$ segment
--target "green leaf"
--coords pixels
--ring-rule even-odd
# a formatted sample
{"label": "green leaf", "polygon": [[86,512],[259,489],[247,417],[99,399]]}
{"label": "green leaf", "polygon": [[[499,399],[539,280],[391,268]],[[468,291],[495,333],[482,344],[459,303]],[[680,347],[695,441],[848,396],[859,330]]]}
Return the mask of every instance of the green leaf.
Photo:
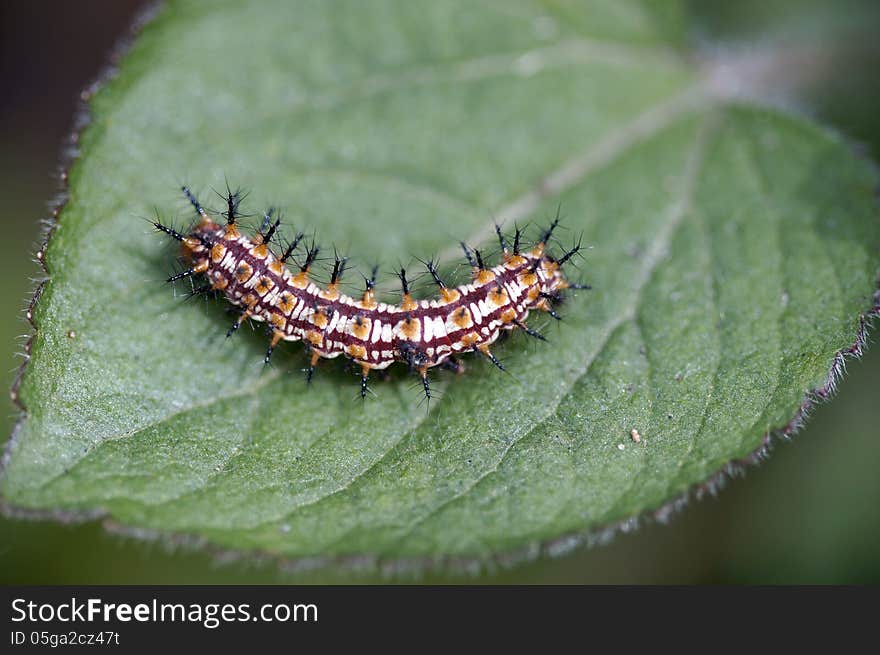
{"label": "green leaf", "polygon": [[[50,276],[34,312],[36,335],[19,397],[28,411],[8,449],[1,485],[6,504],[21,510],[104,516],[136,533],[188,534],[220,547],[258,550],[286,557],[483,558],[502,553],[562,549],[568,539],[663,507],[734,461],[761,449],[769,432],[790,430],[810,390],[824,387],[841,351],[856,343],[875,288],[880,232],[873,196],[874,172],[837,138],[798,118],[730,98],[731,79],[697,67],[684,45],[685,19],[674,3],[597,2],[583,8],[560,3],[442,1],[201,3],[176,0],[145,28],[112,81],[91,99],[92,122],[80,139],[81,154],[69,176],[70,196],[44,257]],[[495,220],[542,223],[561,200],[569,239],[582,232],[590,248],[580,275],[595,288],[571,297],[560,325],[547,325],[548,345],[517,335],[496,350],[511,375],[471,357],[465,376],[438,374],[434,383],[443,396],[426,407],[404,371],[372,384],[377,397],[356,403],[357,378],[336,362],[323,365],[310,388],[303,383],[301,346],[287,345],[267,371],[262,368],[263,333],[244,329],[228,342],[222,304],[185,303],[162,283],[176,255],[138,216],[190,213],[175,189],[185,180],[218,210],[225,177],[252,190],[248,206],[255,213],[269,203],[284,205],[290,223],[350,252],[362,270],[440,251],[451,262],[457,240],[488,240]]]}

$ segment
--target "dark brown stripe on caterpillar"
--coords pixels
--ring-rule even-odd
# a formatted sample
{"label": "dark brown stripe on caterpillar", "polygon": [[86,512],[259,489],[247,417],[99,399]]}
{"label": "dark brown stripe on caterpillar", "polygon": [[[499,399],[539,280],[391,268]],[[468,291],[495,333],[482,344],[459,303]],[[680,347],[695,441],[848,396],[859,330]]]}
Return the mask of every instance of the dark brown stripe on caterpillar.
{"label": "dark brown stripe on caterpillar", "polygon": [[243,312],[230,330],[230,334],[246,320],[265,322],[273,333],[266,360],[281,341],[306,341],[312,354],[308,378],[320,358],[348,357],[362,367],[361,395],[365,397],[369,372],[402,361],[421,376],[426,397],[431,398],[427,370],[440,365],[463,371],[454,358],[463,353],[476,351],[504,369],[489,348],[505,330],[523,329],[532,336],[544,338],[525,324],[531,311],[544,311],[559,319],[552,306],[566,288],[583,288],[566,281],[561,266],[580,250],[580,243],[557,259],[547,254],[547,244],[558,221],[558,217],[534,247],[520,251],[521,233],[518,229],[511,249],[501,230],[497,230],[502,250],[502,263],[490,268],[484,264],[481,253],[462,245],[473,272],[471,282],[454,287],[445,286],[432,262],[425,263],[439,289],[439,298],[416,300],[410,294],[405,271],[400,272],[403,296],[399,305],[377,302],[374,292],[375,271],[360,299],[340,293],[339,284],[346,261],[337,257],[329,286],[321,289],[308,275],[317,255],[317,247],[308,249],[301,269],[292,273],[285,264],[302,239],[300,234],[281,256],[270,249],[270,241],[281,221],[272,222],[272,212],[267,212],[261,232],[253,240],[241,232],[237,224],[238,194],[228,193],[225,225],[214,221],[185,186],[184,192],[196,210],[200,221],[185,235],[156,221],[154,227],[181,242],[192,267],[168,280],[204,274],[210,283],[198,291],[216,290]]}

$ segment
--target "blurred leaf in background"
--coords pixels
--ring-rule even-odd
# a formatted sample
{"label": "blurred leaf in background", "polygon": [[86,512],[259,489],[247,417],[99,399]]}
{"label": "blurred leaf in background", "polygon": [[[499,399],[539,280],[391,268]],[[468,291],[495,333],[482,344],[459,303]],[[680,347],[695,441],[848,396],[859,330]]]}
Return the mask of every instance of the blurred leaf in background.
{"label": "blurred leaf in background", "polygon": [[[837,438],[858,439],[860,425],[870,435],[871,421],[851,420],[859,415],[851,408],[837,409],[848,396],[858,397],[850,390],[830,408],[821,409],[821,416],[843,411],[850,420],[833,421],[837,426],[854,425],[849,432],[825,438],[818,459],[799,461],[794,469],[806,480],[827,480],[829,488],[802,502],[800,513],[788,502],[775,514],[770,499],[791,499],[791,493],[778,493],[778,487],[787,488],[796,480],[773,477],[774,463],[751,477],[753,481],[723,495],[720,503],[705,503],[691,509],[670,528],[647,528],[636,535],[619,538],[611,548],[581,552],[569,557],[534,563],[513,571],[485,577],[494,581],[622,581],[811,580],[864,580],[876,575],[876,549],[858,549],[858,544],[877,544],[877,525],[859,509],[865,506],[840,493],[840,476],[825,468],[842,459],[840,469],[861,480],[869,491],[872,479],[859,476],[864,459],[849,460],[848,450],[833,442]],[[253,571],[234,565],[212,573],[205,555],[192,554],[166,559],[143,544],[127,544],[117,551],[112,538],[101,534],[94,526],[67,529],[49,525],[5,524],[11,579],[100,581],[154,579],[159,569],[167,582],[221,580],[270,580],[276,576],[271,565]],[[773,494],[750,500],[737,499],[752,494],[764,479],[772,481]],[[291,580],[325,580],[332,572],[295,575]],[[773,567],[751,567],[748,563],[754,555],[757,561],[774,561]],[[33,563],[33,568],[12,569],[16,557]],[[872,446],[868,438],[854,448],[864,457],[864,449]],[[69,548],[57,548],[59,534],[68,537]],[[774,18],[776,24],[788,25],[784,10]],[[773,558],[767,556],[767,543],[781,555]],[[850,521],[835,523],[842,515],[856,520],[856,528]],[[839,511],[823,512],[819,500]],[[48,565],[55,567],[51,574],[37,572]],[[779,517],[786,517],[785,530],[779,528]],[[799,448],[783,449],[784,457],[795,457],[787,453]],[[866,401],[859,411],[871,411]],[[762,531],[761,517],[766,516],[766,528]],[[714,19],[711,13],[704,23],[710,25]],[[738,521],[737,516],[749,516],[749,521]],[[818,428],[812,426],[806,435],[814,434]],[[737,514],[741,501],[747,509]],[[740,17],[728,20],[749,23]],[[767,511],[755,511],[763,505]]]}

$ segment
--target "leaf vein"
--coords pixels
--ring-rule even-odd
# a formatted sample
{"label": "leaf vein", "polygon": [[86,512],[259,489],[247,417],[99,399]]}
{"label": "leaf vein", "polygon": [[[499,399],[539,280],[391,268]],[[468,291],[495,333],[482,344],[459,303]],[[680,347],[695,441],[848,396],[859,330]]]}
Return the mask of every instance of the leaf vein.
{"label": "leaf vein", "polygon": [[616,331],[635,318],[644,287],[648,284],[658,266],[665,258],[672,239],[691,205],[695,185],[710,132],[717,128],[717,114],[705,119],[696,133],[693,145],[686,161],[681,189],[669,209],[664,223],[645,255],[640,273],[635,286],[633,300],[619,317],[609,322],[597,347],[591,354],[584,367],[571,382],[569,393],[559,395],[537,423],[519,438],[511,440],[509,444],[501,453],[495,465],[489,468],[464,489],[439,504],[426,515],[413,523],[398,541],[403,541],[418,527],[451,503],[471,493],[485,478],[498,471],[510,450],[540,428],[544,428],[548,418],[555,415],[561,403],[569,397],[570,390],[587,374]]}

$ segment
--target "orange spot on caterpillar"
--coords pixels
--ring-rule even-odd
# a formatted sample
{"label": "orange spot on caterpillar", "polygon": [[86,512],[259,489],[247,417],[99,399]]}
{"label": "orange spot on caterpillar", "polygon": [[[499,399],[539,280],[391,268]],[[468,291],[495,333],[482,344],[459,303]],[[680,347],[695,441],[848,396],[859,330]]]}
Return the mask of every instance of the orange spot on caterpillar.
{"label": "orange spot on caterpillar", "polygon": [[527,287],[531,287],[538,284],[538,276],[534,273],[530,271],[526,271],[518,275],[518,281],[521,286]]}
{"label": "orange spot on caterpillar", "polygon": [[482,269],[475,274],[474,280],[478,285],[482,285],[487,284],[492,281],[496,279],[495,275],[491,270],[487,269]]}
{"label": "orange spot on caterpillar", "polygon": [[276,312],[269,314],[272,325],[279,330],[283,330],[286,326],[287,322],[283,315]]}
{"label": "orange spot on caterpillar", "polygon": [[351,334],[357,338],[363,341],[367,340],[370,334],[372,323],[370,319],[367,319],[361,316],[357,316],[350,324],[349,329]]}
{"label": "orange spot on caterpillar", "polygon": [[413,341],[419,340],[421,332],[421,326],[420,321],[411,317],[407,317],[398,324],[398,330],[403,335],[406,340]]}
{"label": "orange spot on caterpillar", "polygon": [[360,308],[369,310],[374,309],[378,306],[378,304],[375,299],[375,295],[372,290],[368,290],[364,292],[364,293],[359,305]]}
{"label": "orange spot on caterpillar", "polygon": [[327,289],[319,292],[320,297],[327,300],[333,301],[337,300],[340,296],[337,285],[330,285]]}
{"label": "orange spot on caterpillar", "polygon": [[295,288],[300,289],[306,289],[309,284],[309,279],[307,271],[301,271],[292,278],[291,283]]}
{"label": "orange spot on caterpillar", "polygon": [[311,323],[322,330],[327,327],[329,321],[327,316],[322,309],[312,314],[311,319]]}
{"label": "orange spot on caterpillar", "polygon": [[252,277],[253,271],[252,267],[248,263],[244,262],[239,262],[235,270],[235,276],[239,283],[245,283]]}
{"label": "orange spot on caterpillar", "polygon": [[410,294],[404,294],[402,300],[401,306],[401,310],[406,311],[412,311],[416,309],[418,305],[414,300]]}
{"label": "orange spot on caterpillar", "polygon": [[462,306],[453,312],[452,319],[453,324],[459,329],[467,329],[474,325],[469,311],[466,307]]}
{"label": "orange spot on caterpillar", "polygon": [[490,292],[489,297],[490,301],[499,307],[504,305],[509,302],[509,298],[507,293],[504,289],[499,286],[497,286]]}
{"label": "orange spot on caterpillar", "polygon": [[289,315],[292,311],[295,304],[293,295],[289,293],[285,292],[278,297],[276,301],[276,306],[285,314]]}
{"label": "orange spot on caterpillar", "polygon": [[255,289],[260,296],[264,296],[265,295],[274,288],[275,284],[270,278],[262,276],[255,287]]}
{"label": "orange spot on caterpillar", "polygon": [[303,268],[290,272],[285,264],[302,237],[297,235],[279,259],[262,233],[253,239],[243,235],[234,221],[218,226],[205,214],[195,197],[186,192],[202,221],[187,236],[158,225],[161,231],[182,243],[191,266],[184,277],[200,273],[206,274],[209,283],[193,290],[200,293],[213,287],[243,311],[238,323],[250,319],[267,323],[271,333],[270,351],[282,341],[305,341],[310,351],[312,365],[307,369],[307,380],[319,359],[342,355],[358,362],[362,372],[361,391],[365,397],[367,371],[400,362],[422,375],[426,397],[431,398],[427,370],[440,365],[459,372],[464,369],[456,356],[477,348],[503,370],[488,348],[503,331],[514,326],[524,327],[528,311],[542,310],[556,316],[550,303],[562,299],[561,291],[569,287],[557,261],[543,243],[519,255],[519,231],[511,251],[499,229],[502,251],[501,265],[485,265],[479,251],[464,249],[471,266],[471,282],[450,288],[439,279],[433,261],[426,264],[439,288],[435,301],[416,300],[410,295],[404,269],[400,271],[403,295],[399,306],[378,302],[373,290],[376,272],[365,278],[366,289],[357,300],[342,293],[338,283],[346,260],[337,258],[328,287],[322,288],[309,277],[309,267],[315,262],[316,246],[310,249]]}

